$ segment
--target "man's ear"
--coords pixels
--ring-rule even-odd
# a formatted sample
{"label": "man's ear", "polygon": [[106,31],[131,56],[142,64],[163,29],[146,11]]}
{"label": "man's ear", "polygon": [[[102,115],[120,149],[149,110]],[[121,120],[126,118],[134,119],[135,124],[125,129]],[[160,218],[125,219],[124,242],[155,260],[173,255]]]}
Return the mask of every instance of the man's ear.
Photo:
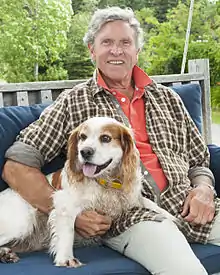
{"label": "man's ear", "polygon": [[138,62],[139,54],[141,50],[140,47],[138,50],[137,48],[136,57],[136,65]]}
{"label": "man's ear", "polygon": [[94,46],[90,44],[88,44],[88,47],[90,54],[92,60],[95,61],[95,55]]}

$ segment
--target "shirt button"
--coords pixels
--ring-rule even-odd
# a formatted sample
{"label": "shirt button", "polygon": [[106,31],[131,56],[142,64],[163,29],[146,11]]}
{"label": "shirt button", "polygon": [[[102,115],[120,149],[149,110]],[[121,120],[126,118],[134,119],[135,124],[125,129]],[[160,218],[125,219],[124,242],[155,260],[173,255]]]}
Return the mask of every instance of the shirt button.
{"label": "shirt button", "polygon": [[116,95],[116,92],[113,92],[113,95]]}
{"label": "shirt button", "polygon": [[120,105],[118,104],[116,104],[116,108],[120,108]]}
{"label": "shirt button", "polygon": [[144,171],[144,175],[147,176],[148,175],[148,171]]}
{"label": "shirt button", "polygon": [[121,102],[125,102],[126,100],[126,98],[121,98]]}

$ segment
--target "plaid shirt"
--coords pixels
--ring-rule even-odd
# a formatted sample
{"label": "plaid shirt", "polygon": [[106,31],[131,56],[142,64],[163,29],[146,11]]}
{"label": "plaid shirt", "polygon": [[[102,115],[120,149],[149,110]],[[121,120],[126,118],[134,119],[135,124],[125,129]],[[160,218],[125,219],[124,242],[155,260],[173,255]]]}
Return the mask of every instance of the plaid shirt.
{"label": "plaid shirt", "polygon": [[[170,89],[152,82],[151,84],[145,87],[144,102],[145,100],[146,127],[150,142],[153,150],[157,155],[168,182],[168,188],[160,194],[158,203],[172,214],[179,218],[179,227],[189,241],[196,242],[206,243],[212,226],[213,222],[202,226],[194,226],[186,222],[182,219],[180,214],[182,210],[183,204],[189,192],[192,188],[188,172],[198,168],[209,166],[209,154],[206,146],[198,130],[190,117],[178,95]],[[120,104],[114,104],[110,93],[97,85],[96,76],[84,83],[76,86],[71,90],[67,90],[60,94],[54,104],[41,115],[40,119],[33,123],[21,132],[17,140],[35,148],[43,158],[45,162],[49,162],[62,151],[66,151],[67,141],[70,132],[81,123],[90,117],[99,116],[107,116],[112,117],[121,122],[127,124],[120,110]],[[115,236],[121,233],[137,222],[148,220],[157,220],[157,215],[152,211],[134,208],[122,215],[118,220],[114,221],[108,236]],[[143,195],[153,200],[156,198],[152,187],[146,179],[144,181]],[[217,215],[220,205],[219,199],[215,198]]]}

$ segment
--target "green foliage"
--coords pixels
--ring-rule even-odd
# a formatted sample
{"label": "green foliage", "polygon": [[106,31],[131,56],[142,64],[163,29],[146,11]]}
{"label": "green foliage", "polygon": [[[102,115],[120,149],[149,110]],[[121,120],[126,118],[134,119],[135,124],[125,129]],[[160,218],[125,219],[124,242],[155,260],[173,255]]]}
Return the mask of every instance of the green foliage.
{"label": "green foliage", "polygon": [[[10,82],[16,82],[31,81],[35,80],[34,69],[36,65],[46,73],[42,75],[39,75],[39,79],[56,79],[60,77],[65,78],[67,73],[61,68],[61,65],[57,65],[61,60],[60,55],[65,50],[67,38],[66,33],[70,24],[71,14],[72,14],[71,3],[69,0],[62,0],[58,1],[54,0],[40,0],[36,1],[32,0],[25,1],[7,0],[1,0],[0,9],[0,61],[2,65],[0,69],[0,77]],[[53,72],[51,76],[50,72]]]}
{"label": "green foliage", "polygon": [[220,109],[220,85],[218,86],[212,86],[211,89],[211,102],[213,107],[218,109],[219,111]]}
{"label": "green foliage", "polygon": [[[145,57],[148,65],[143,67],[148,71],[149,74],[159,74],[180,73],[182,58],[184,47],[188,16],[183,16],[183,15],[188,15],[189,9],[188,4],[179,3],[177,7],[169,11],[167,15],[167,21],[159,24],[155,24],[155,28],[150,30],[148,42],[144,49],[144,53],[142,53]],[[220,45],[219,41],[220,37],[219,29],[220,23],[220,18],[216,11],[216,5],[210,3],[204,0],[205,1],[199,1],[195,3],[188,53],[188,59],[205,58],[209,58],[210,60],[211,75],[212,83],[215,83],[219,77],[220,53]]]}
{"label": "green foliage", "polygon": [[85,45],[83,45],[83,38],[87,30],[88,25],[90,17],[90,13],[86,12],[82,12],[75,15],[72,20],[70,30],[68,34],[68,43],[64,59],[65,67],[68,71],[69,79],[80,79],[87,78],[92,75],[93,71],[94,71],[94,67],[90,59],[89,51]]}

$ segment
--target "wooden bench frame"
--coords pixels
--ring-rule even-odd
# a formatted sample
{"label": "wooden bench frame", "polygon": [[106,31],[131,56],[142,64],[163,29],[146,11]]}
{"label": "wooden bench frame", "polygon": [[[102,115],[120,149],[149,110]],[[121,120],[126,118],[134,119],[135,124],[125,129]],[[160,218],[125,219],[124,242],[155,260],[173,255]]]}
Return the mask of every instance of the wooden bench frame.
{"label": "wooden bench frame", "polygon": [[[84,81],[85,80],[75,80],[53,81],[36,82],[18,83],[0,83],[0,107],[10,106],[14,105],[23,106],[36,104],[41,103],[48,103],[56,99],[59,94],[65,89],[71,89],[75,85]],[[211,130],[211,106],[209,65],[209,59],[197,59],[193,60],[189,60],[188,65],[188,69],[189,73],[185,74],[162,75],[152,76],[150,77],[157,82],[165,85],[170,86],[178,84],[193,83],[199,83],[202,90],[202,103],[203,125],[202,132],[203,130],[203,135],[207,144],[210,144],[212,141]]]}

